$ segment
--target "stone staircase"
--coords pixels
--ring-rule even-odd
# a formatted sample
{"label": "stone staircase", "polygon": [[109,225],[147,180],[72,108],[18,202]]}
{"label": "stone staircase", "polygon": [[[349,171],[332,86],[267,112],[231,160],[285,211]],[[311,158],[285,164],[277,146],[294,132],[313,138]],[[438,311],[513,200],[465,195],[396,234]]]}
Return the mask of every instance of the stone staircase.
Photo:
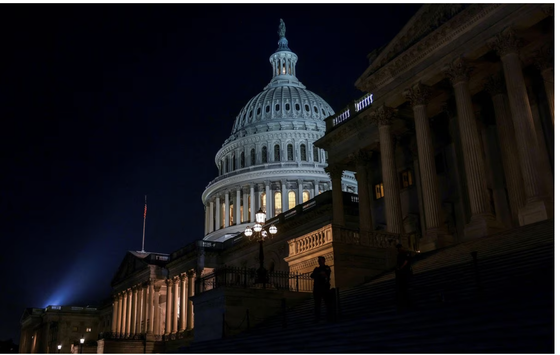
{"label": "stone staircase", "polygon": [[[181,351],[196,353],[283,353],[294,352],[321,353],[352,352],[381,353],[432,353],[436,352],[455,353],[537,353],[554,351],[554,221],[546,221],[416,256],[413,266],[414,273],[411,289],[412,309],[401,313],[396,312],[394,300],[394,273],[386,273],[365,284],[339,292],[339,309],[336,323],[313,322],[313,301],[310,299],[288,310],[286,314],[268,319],[251,329],[234,337],[214,341],[195,343]],[[476,251],[476,263],[473,255]]]}

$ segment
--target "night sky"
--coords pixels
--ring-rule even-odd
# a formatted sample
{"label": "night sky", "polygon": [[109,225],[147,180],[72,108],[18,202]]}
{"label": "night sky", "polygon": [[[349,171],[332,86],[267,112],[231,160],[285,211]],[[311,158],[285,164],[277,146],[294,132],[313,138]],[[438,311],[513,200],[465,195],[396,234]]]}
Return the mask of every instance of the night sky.
{"label": "night sky", "polygon": [[298,55],[297,76],[304,85],[327,101],[336,112],[363,95],[353,84],[368,66],[367,54],[391,40],[421,5],[417,4],[307,5],[231,5],[189,4],[155,5],[143,4],[113,5],[0,4],[0,120],[1,168],[0,172],[1,252],[0,340],[12,338],[19,343],[20,318],[25,308],[52,305],[95,305],[110,294],[110,282],[127,250],[141,250],[144,195],[148,194],[148,205],[145,250],[170,253],[204,236],[204,211],[200,195],[218,172],[213,158],[231,132],[235,118],[244,105],[267,85],[272,77],[268,57],[277,49],[279,18],[284,20],[290,49]]}

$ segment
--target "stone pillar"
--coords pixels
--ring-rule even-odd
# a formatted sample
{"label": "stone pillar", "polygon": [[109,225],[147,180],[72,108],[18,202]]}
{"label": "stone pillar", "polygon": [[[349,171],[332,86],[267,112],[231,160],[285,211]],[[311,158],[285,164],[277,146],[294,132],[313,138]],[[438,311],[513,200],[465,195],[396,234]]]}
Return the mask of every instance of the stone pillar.
{"label": "stone pillar", "polygon": [[183,332],[186,328],[186,320],[187,312],[186,307],[187,287],[186,283],[187,279],[187,277],[185,273],[184,273],[180,275],[180,285],[181,283],[180,292],[180,317],[179,332]]}
{"label": "stone pillar", "polygon": [[250,222],[254,222],[255,221],[256,207],[255,201],[254,184],[251,183],[250,186]]}
{"label": "stone pillar", "polygon": [[209,203],[209,218],[208,223],[209,227],[208,232],[209,233],[213,232],[215,227],[214,214],[214,204],[211,200]]}
{"label": "stone pillar", "polygon": [[467,186],[470,201],[471,219],[465,228],[465,236],[469,238],[485,236],[491,233],[489,228],[496,225],[495,217],[491,213],[490,201],[488,193],[483,160],[482,150],[473,107],[468,85],[469,75],[469,69],[463,59],[459,59],[448,66],[446,73],[454,88],[461,143],[463,152]]}
{"label": "stone pillar", "polygon": [[143,289],[144,297],[143,295],[144,303],[144,307],[143,324],[144,322],[143,329],[143,333],[147,333],[148,329],[149,311],[150,307],[148,306],[150,305],[149,298],[149,290],[148,283],[143,284]]}
{"label": "stone pillar", "polygon": [[342,190],[341,181],[343,170],[339,165],[329,164],[325,170],[329,175],[332,182],[332,189],[333,221],[333,225],[339,227],[344,227],[345,223],[344,216],[344,207]]}
{"label": "stone pillar", "polygon": [[375,117],[378,123],[379,130],[380,148],[382,168],[382,173],[385,196],[385,210],[387,225],[387,231],[394,233],[404,233],[404,228],[402,220],[402,212],[400,196],[400,189],[399,180],[397,174],[394,153],[394,146],[390,130],[390,126],[395,114],[394,110],[385,106],[381,106],[375,113]]}
{"label": "stone pillar", "polygon": [[136,335],[137,331],[136,325],[137,321],[138,305],[138,290],[136,285],[132,287],[133,296],[132,297],[132,307],[131,328],[131,332],[130,330],[131,336],[132,336]]}
{"label": "stone pillar", "polygon": [[136,285],[137,294],[137,298],[138,302],[137,309],[136,323],[135,327],[136,331],[136,335],[138,335],[142,333],[141,329],[143,312],[143,291],[142,286],[143,285],[140,284]]}
{"label": "stone pillar", "polygon": [[286,186],[287,182],[286,179],[282,179],[281,182],[281,192],[282,200],[281,202],[282,206],[281,207],[283,212],[287,211],[289,206],[288,201],[288,192]]}
{"label": "stone pillar", "polygon": [[126,337],[126,322],[127,302],[127,296],[126,291],[122,291],[122,300],[121,319],[121,325],[120,330],[121,336],[122,338]]}
{"label": "stone pillar", "polygon": [[127,337],[130,337],[131,333],[131,328],[132,308],[132,291],[129,287],[129,289],[127,289],[127,302],[126,323],[126,328],[125,332]]}
{"label": "stone pillar", "polygon": [[111,331],[113,334],[117,333],[118,310],[119,306],[119,300],[118,295],[114,295],[113,298],[113,314],[111,327]]}
{"label": "stone pillar", "polygon": [[248,215],[249,217],[248,210],[248,205],[249,201],[248,196],[248,190],[247,188],[243,188],[243,203],[242,201],[243,207],[242,222],[244,223],[248,222]]}
{"label": "stone pillar", "polygon": [[435,249],[437,240],[439,246],[444,246],[452,242],[445,237],[442,228],[442,219],[441,196],[439,190],[437,173],[436,173],[432,135],[429,124],[429,120],[427,108],[429,94],[429,88],[419,83],[406,90],[405,95],[413,107],[415,124],[417,148],[419,162],[424,212],[426,227],[425,241],[423,241],[422,251],[427,251]]}
{"label": "stone pillar", "polygon": [[520,209],[519,214],[520,226],[552,218],[552,204],[545,204],[546,197],[542,187],[542,182],[539,176],[539,167],[536,158],[539,153],[537,139],[522,70],[522,64],[518,53],[519,41],[511,29],[507,29],[488,42],[489,46],[498,52],[502,61],[509,101],[518,149],[520,167],[525,189],[526,204]]}
{"label": "stone pillar", "polygon": [[187,320],[186,329],[190,329],[189,330],[193,329],[194,325],[194,310],[193,303],[190,297],[193,297],[195,293],[194,286],[194,277],[195,275],[194,270],[190,270],[187,272],[188,280],[188,291],[187,296],[188,294],[187,307]]}
{"label": "stone pillar", "polygon": [[179,277],[175,276],[173,279],[173,287],[172,308],[172,312],[171,316],[172,322],[172,334],[178,333],[177,332],[177,328],[178,300],[179,290],[178,292],[179,281]]}
{"label": "stone pillar", "polygon": [[159,335],[161,334],[161,330],[160,326],[161,322],[160,315],[161,313],[159,300],[161,285],[154,285],[154,295],[153,299],[154,317],[154,323],[153,330],[155,335]]}
{"label": "stone pillar", "polygon": [[358,185],[360,233],[365,237],[368,233],[373,231],[373,224],[369,194],[368,179],[368,165],[371,159],[368,152],[361,150],[354,154],[354,160],[356,167],[356,177]]}
{"label": "stone pillar", "polygon": [[215,230],[219,230],[221,227],[221,208],[220,197],[218,196],[216,196],[215,201]]}
{"label": "stone pillar", "polygon": [[546,46],[539,49],[537,53],[535,64],[540,71],[543,78],[546,95],[552,121],[553,126],[554,128],[554,67],[553,48],[550,46]]}
{"label": "stone pillar", "polygon": [[314,180],[314,196],[312,197],[315,197],[319,195],[319,182],[318,180]]}
{"label": "stone pillar", "polygon": [[241,223],[241,192],[240,187],[237,187],[236,191],[235,210],[235,221],[236,225],[242,224]]}
{"label": "stone pillar", "polygon": [[229,227],[230,223],[230,217],[229,200],[229,196],[230,192],[228,191],[225,192],[224,204],[225,208],[224,209],[224,213],[225,217],[224,220],[224,225],[225,227]]}
{"label": "stone pillar", "polygon": [[296,203],[296,205],[299,204],[303,203],[303,181],[302,179],[298,179],[298,195]]}
{"label": "stone pillar", "polygon": [[272,205],[271,201],[272,201],[270,190],[270,181],[264,181],[265,185],[266,203],[266,211],[265,211],[267,218],[271,218],[273,216],[272,213]]}
{"label": "stone pillar", "polygon": [[148,322],[148,330],[147,334],[153,334],[154,314],[154,285],[154,281],[150,281],[148,286],[149,290],[149,296],[147,304],[148,304],[148,313],[149,317]]}
{"label": "stone pillar", "polygon": [[165,280],[166,284],[166,291],[167,295],[166,302],[166,325],[165,334],[168,335],[171,333],[172,315],[172,284],[173,284],[171,279],[167,279]]}
{"label": "stone pillar", "polygon": [[514,226],[519,226],[519,218],[518,213],[524,202],[524,188],[519,165],[514,128],[512,123],[503,80],[501,75],[492,77],[486,82],[485,88],[490,94],[492,98],[494,109],[501,153],[502,162],[508,194],[510,209]]}

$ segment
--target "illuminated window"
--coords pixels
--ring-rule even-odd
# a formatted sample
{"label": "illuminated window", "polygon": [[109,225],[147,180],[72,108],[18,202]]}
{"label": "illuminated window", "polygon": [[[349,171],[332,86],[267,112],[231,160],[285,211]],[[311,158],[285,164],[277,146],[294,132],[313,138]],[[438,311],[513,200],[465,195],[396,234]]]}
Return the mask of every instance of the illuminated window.
{"label": "illuminated window", "polygon": [[296,193],[293,191],[289,191],[288,196],[289,205],[288,208],[291,209],[295,207],[296,205]]}
{"label": "illuminated window", "polygon": [[280,147],[279,145],[275,145],[274,148],[274,161],[280,161]]}
{"label": "illuminated window", "polygon": [[221,203],[221,227],[222,229],[225,225],[225,203]]}
{"label": "illuminated window", "polygon": [[286,74],[286,67],[284,62],[282,65],[282,74]]}
{"label": "illuminated window", "polygon": [[243,168],[245,167],[245,156],[244,152],[241,152],[240,159],[240,167]]}
{"label": "illuminated window", "polygon": [[249,197],[248,202],[248,207],[247,211],[248,215],[248,220],[250,219],[251,211],[251,200]]}
{"label": "illuminated window", "polygon": [[244,214],[243,213],[244,207],[242,204],[240,207],[240,212],[239,210],[240,215],[240,219],[242,222],[246,222],[245,221],[243,218]]}
{"label": "illuminated window", "polygon": [[92,328],[87,327],[85,331],[88,333],[90,333],[92,330]]}
{"label": "illuminated window", "polygon": [[274,206],[275,216],[282,213],[282,197],[280,192],[275,192],[274,197]]}
{"label": "illuminated window", "polygon": [[268,147],[264,146],[263,145],[261,153],[262,157],[261,160],[262,158],[262,163],[267,163],[268,159],[267,158],[267,148]]}
{"label": "illuminated window", "polygon": [[302,202],[304,203],[308,201],[310,196],[310,193],[307,191],[303,191],[303,200]]}
{"label": "illuminated window", "polygon": [[413,182],[412,175],[412,171],[410,170],[405,171],[401,172],[401,187],[404,188],[411,186],[412,186]]}
{"label": "illuminated window", "polygon": [[375,186],[376,199],[378,199],[384,197],[384,192],[383,183],[380,183],[376,185]]}
{"label": "illuminated window", "polygon": [[256,163],[256,156],[255,149],[251,149],[250,156],[250,160],[251,166],[255,165]]}
{"label": "illuminated window", "polygon": [[319,151],[317,147],[314,147],[313,150],[313,158],[315,162],[319,162]]}
{"label": "illuminated window", "polygon": [[234,222],[232,221],[234,220],[233,217],[233,205],[230,205],[229,208],[229,224],[232,225],[233,225]]}
{"label": "illuminated window", "polygon": [[307,155],[306,148],[305,144],[301,144],[300,147],[300,152],[301,160],[303,161],[307,161]]}
{"label": "illuminated window", "polygon": [[261,206],[264,212],[265,209],[266,211],[266,193],[262,193],[261,196]]}
{"label": "illuminated window", "polygon": [[292,144],[288,144],[287,149],[288,161],[292,161],[294,160],[293,151],[293,146]]}

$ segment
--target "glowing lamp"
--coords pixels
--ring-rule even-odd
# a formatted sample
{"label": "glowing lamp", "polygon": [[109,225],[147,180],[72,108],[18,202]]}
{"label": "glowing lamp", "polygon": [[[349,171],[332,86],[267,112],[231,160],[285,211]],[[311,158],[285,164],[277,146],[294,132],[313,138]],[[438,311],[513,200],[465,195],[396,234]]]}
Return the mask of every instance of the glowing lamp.
{"label": "glowing lamp", "polygon": [[261,228],[263,228],[261,224],[257,223],[253,226],[253,230],[258,233],[263,229]]}
{"label": "glowing lamp", "polygon": [[266,213],[260,209],[256,214],[256,219],[257,223],[264,224],[264,223],[266,219]]}
{"label": "glowing lamp", "polygon": [[61,351],[62,346],[60,343],[57,347],[59,351],[60,349]]}
{"label": "glowing lamp", "polygon": [[277,233],[277,227],[276,227],[273,225],[272,224],[269,228],[269,233],[273,235]]}
{"label": "glowing lamp", "polygon": [[80,344],[84,344],[85,340],[85,339],[82,335],[82,338],[80,338]]}
{"label": "glowing lamp", "polygon": [[264,230],[261,231],[261,236],[262,238],[266,238],[268,235],[268,233]]}
{"label": "glowing lamp", "polygon": [[244,232],[245,236],[249,237],[253,234],[253,230],[248,226],[245,230]]}

